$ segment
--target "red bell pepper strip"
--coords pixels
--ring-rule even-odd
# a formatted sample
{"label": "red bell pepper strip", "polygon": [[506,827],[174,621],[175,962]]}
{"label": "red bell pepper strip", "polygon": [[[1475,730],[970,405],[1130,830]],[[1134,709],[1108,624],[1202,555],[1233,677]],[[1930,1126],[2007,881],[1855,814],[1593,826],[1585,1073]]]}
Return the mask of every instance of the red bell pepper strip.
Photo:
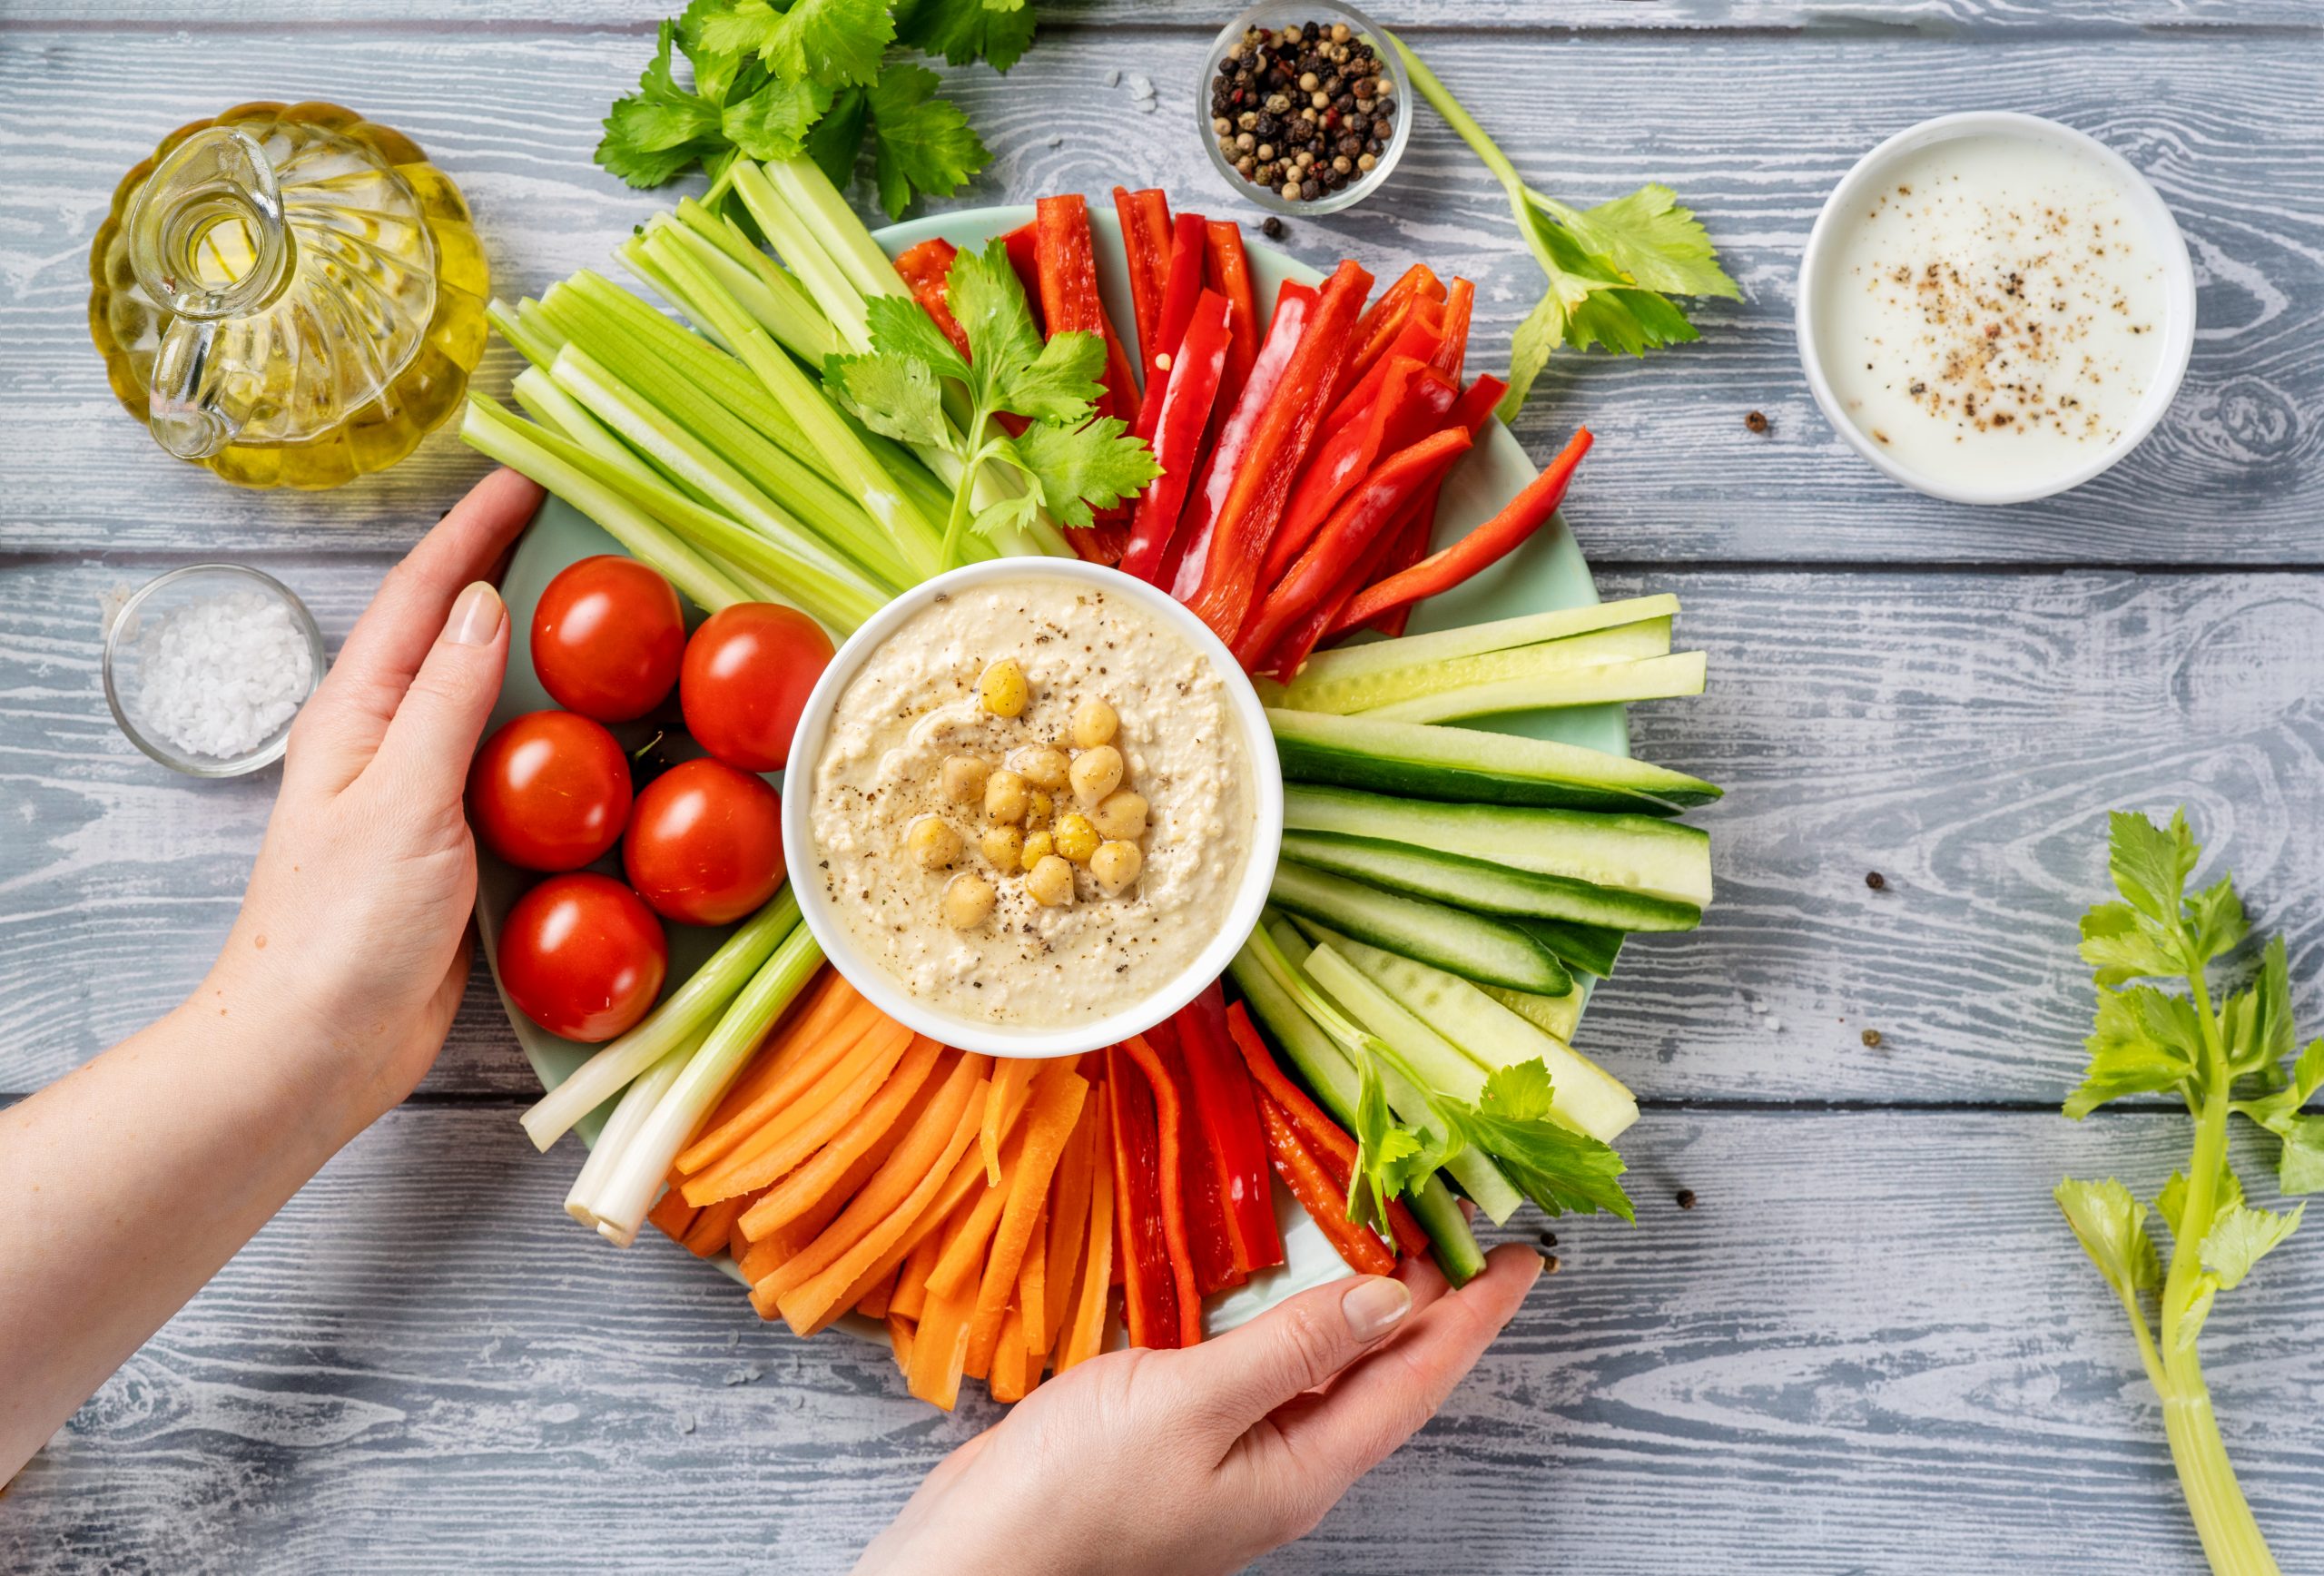
{"label": "red bell pepper strip", "polygon": [[1101,334],[1108,354],[1098,414],[1118,417],[1127,424],[1136,419],[1138,386],[1098,294],[1092,240],[1086,202],[1078,193],[1040,199],[1037,204],[1036,234],[1039,298],[1049,337],[1073,330]]}
{"label": "red bell pepper strip", "polygon": [[1157,339],[1160,295],[1167,258],[1154,254],[1142,227],[1132,193],[1127,187],[1118,184],[1112,190],[1112,198],[1119,225],[1141,358],[1149,360]]}
{"label": "red bell pepper strip", "polygon": [[1344,261],[1320,292],[1314,320],[1303,333],[1279,386],[1257,424],[1216,517],[1190,608],[1230,645],[1240,632],[1252,606],[1267,548],[1325,409],[1338,369],[1344,364],[1349,333],[1372,280],[1354,261]]}
{"label": "red bell pepper strip", "polygon": [[[1328,631],[1334,630],[1342,611],[1365,586],[1414,564],[1426,555],[1433,531],[1437,502],[1443,478],[1440,476],[1413,498],[1329,595],[1279,640],[1260,668],[1288,684]],[[1475,380],[1454,405],[1446,425],[1469,432],[1473,441],[1492,418],[1507,387],[1502,379],[1486,374]],[[1398,635],[1410,605],[1385,615],[1374,627],[1393,620],[1396,627],[1383,632]]]}
{"label": "red bell pepper strip", "polygon": [[1146,408],[1157,410],[1152,431],[1146,433],[1160,472],[1139,497],[1134,509],[1131,534],[1118,565],[1124,571],[1151,582],[1157,580],[1189,488],[1227,360],[1231,333],[1229,304],[1222,295],[1206,291],[1198,298],[1158,403],[1152,397],[1156,386],[1150,386]]}
{"label": "red bell pepper strip", "polygon": [[1026,293],[1038,330],[1044,328],[1039,257],[1038,226],[1036,221],[1029,222],[1005,233],[1002,238],[1011,267]]}
{"label": "red bell pepper strip", "polygon": [[1426,265],[1415,264],[1371,303],[1356,324],[1346,377],[1352,379],[1361,379],[1390,349],[1414,309],[1423,304],[1443,301],[1448,292]]}
{"label": "red bell pepper strip", "polygon": [[1457,383],[1462,372],[1473,310],[1474,285],[1470,280],[1456,277],[1443,307],[1440,346],[1431,364]]}
{"label": "red bell pepper strip", "polygon": [[949,340],[965,359],[970,352],[966,334],[950,310],[948,301],[949,274],[958,250],[940,236],[921,242],[905,251],[894,260],[894,267],[915,298]]}
{"label": "red bell pepper strip", "polygon": [[1181,1128],[1177,1171],[1184,1201],[1184,1233],[1197,1299],[1244,1283],[1250,1273],[1238,1250],[1236,1235],[1226,1216],[1222,1183],[1205,1140],[1195,1088],[1184,1054],[1184,1040],[1173,1020],[1152,1027],[1141,1037],[1156,1055],[1176,1096]]}
{"label": "red bell pepper strip", "polygon": [[1262,584],[1275,586],[1331,513],[1381,459],[1443,428],[1461,392],[1455,382],[1411,357],[1391,357],[1391,369],[1370,409],[1346,426],[1326,432],[1295,488],[1262,573]]}
{"label": "red bell pepper strip", "polygon": [[1258,1106],[1274,1169],[1347,1265],[1357,1273],[1384,1276],[1394,1273],[1397,1257],[1374,1231],[1347,1220],[1345,1187],[1334,1187],[1317,1157],[1304,1146],[1281,1106],[1262,1093]]}
{"label": "red bell pepper strip", "polygon": [[[1166,286],[1174,238],[1173,221],[1165,192],[1157,188],[1147,188],[1130,194],[1137,225],[1141,253],[1152,260],[1151,280],[1155,290],[1155,303],[1158,308]],[[1165,320],[1157,316],[1154,341],[1147,339],[1146,324],[1139,324],[1141,351],[1151,343],[1168,343]]]}
{"label": "red bell pepper strip", "polygon": [[1496,515],[1454,544],[1415,565],[1371,586],[1357,596],[1341,616],[1333,632],[1357,627],[1384,613],[1452,588],[1502,558],[1530,537],[1552,517],[1593,437],[1584,427],[1538,477]]}
{"label": "red bell pepper strip", "polygon": [[1174,222],[1174,237],[1159,312],[1156,340],[1140,343],[1152,347],[1144,353],[1145,389],[1133,434],[1150,440],[1182,341],[1204,287],[1205,259],[1204,222],[1200,214],[1180,213]]}
{"label": "red bell pepper strip", "polygon": [[1180,1083],[1173,1078],[1167,1063],[1144,1037],[1132,1036],[1117,1048],[1145,1079],[1152,1094],[1158,1141],[1156,1158],[1161,1220],[1178,1319],[1178,1346],[1198,1345],[1202,1338],[1202,1315],[1198,1275],[1189,1238],[1184,1174],[1187,1121]]}
{"label": "red bell pepper strip", "polygon": [[1107,1087],[1114,1143],[1117,1238],[1129,1341],[1135,1346],[1173,1349],[1182,1344],[1182,1326],[1163,1213],[1157,1114],[1149,1082],[1121,1046],[1107,1050]]}
{"label": "red bell pepper strip", "polygon": [[[1281,1071],[1250,1019],[1247,1010],[1239,1000],[1227,1009],[1228,1034],[1251,1073],[1263,1102],[1271,1100],[1285,1116],[1298,1141],[1322,1163],[1339,1188],[1340,1216],[1344,1225],[1348,1186],[1358,1150],[1355,1141]],[[1428,1253],[1429,1237],[1401,1199],[1390,1199],[1387,1212],[1395,1240],[1406,1256],[1419,1256]]]}
{"label": "red bell pepper strip", "polygon": [[1214,981],[1171,1020],[1193,1094],[1193,1108],[1207,1154],[1219,1183],[1226,1223],[1237,1261],[1246,1274],[1283,1263],[1285,1256],[1267,1180],[1269,1163],[1250,1075],[1231,1041],[1223,992]]}
{"label": "red bell pepper strip", "polygon": [[1472,446],[1467,432],[1450,427],[1401,450],[1380,463],[1330,516],[1308,547],[1272,586],[1265,602],[1236,643],[1236,654],[1246,669],[1256,667],[1287,630],[1323,599],[1371,544],[1402,517],[1408,504]]}
{"label": "red bell pepper strip", "polygon": [[1206,227],[1206,273],[1208,285],[1229,300],[1232,337],[1219,405],[1231,410],[1257,354],[1260,338],[1249,268],[1238,223],[1231,221],[1209,221]]}
{"label": "red bell pepper strip", "polygon": [[1259,426],[1297,350],[1319,301],[1319,292],[1310,287],[1286,281],[1280,289],[1265,340],[1235,404],[1226,409],[1198,480],[1188,491],[1174,537],[1173,550],[1182,556],[1175,568],[1167,562],[1156,583],[1170,586],[1175,597],[1188,602],[1198,585],[1218,517]]}
{"label": "red bell pepper strip", "polygon": [[1362,377],[1349,384],[1331,408],[1325,420],[1326,430],[1337,430],[1351,421],[1359,420],[1374,405],[1391,369],[1400,357],[1432,364],[1442,342],[1441,309],[1423,301],[1407,320],[1388,350]]}

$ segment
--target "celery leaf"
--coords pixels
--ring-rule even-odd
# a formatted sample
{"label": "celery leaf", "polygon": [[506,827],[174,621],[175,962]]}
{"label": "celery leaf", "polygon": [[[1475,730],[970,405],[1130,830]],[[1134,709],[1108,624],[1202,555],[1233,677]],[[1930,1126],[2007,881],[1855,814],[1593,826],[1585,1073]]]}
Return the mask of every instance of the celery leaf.
{"label": "celery leaf", "polygon": [[2221,1289],[2232,1289],[2247,1276],[2259,1260],[2289,1236],[2304,1216],[2305,1203],[2282,1215],[2238,1204],[2222,1210],[2201,1242],[2201,1257],[2205,1267],[2217,1276]]}
{"label": "celery leaf", "polygon": [[596,163],[630,184],[643,187],[662,184],[717,149],[721,141],[719,107],[676,85],[670,62],[676,25],[665,21],[658,29],[656,53],[640,77],[638,91],[615,102],[604,122],[604,136],[596,153]]}
{"label": "celery leaf", "polygon": [[2180,923],[2185,881],[2193,869],[2199,855],[2182,810],[2175,813],[2168,829],[2158,827],[2144,814],[2119,812],[2110,813],[2110,874],[2123,899],[2148,917],[2168,927]]}
{"label": "celery leaf", "polygon": [[735,0],[727,9],[706,11],[699,19],[699,35],[705,48],[719,54],[755,54],[784,82],[819,81],[831,85],[868,84],[879,74],[881,56],[896,34],[884,0],[795,0],[780,9],[769,0]]}
{"label": "celery leaf", "polygon": [[2148,1212],[2120,1182],[2111,1177],[2100,1184],[2068,1178],[2058,1185],[2053,1195],[2086,1253],[2117,1291],[2127,1293],[2152,1288],[2161,1279],[2158,1254],[2144,1225]]}
{"label": "celery leaf", "polygon": [[1572,232],[1586,250],[1607,261],[1631,283],[1649,291],[1741,300],[1740,288],[1718,265],[1716,251],[1703,227],[1668,186],[1650,182],[1627,195],[1579,211],[1530,189],[1527,194],[1534,206]]}
{"label": "celery leaf", "polygon": [[899,0],[894,12],[898,42],[959,66],[981,58],[997,71],[1006,73],[1030,46],[1035,28],[1035,11],[1026,0]]}
{"label": "celery leaf", "polygon": [[868,103],[875,158],[875,180],[881,205],[891,218],[899,218],[916,192],[949,196],[961,188],[990,162],[990,153],[957,106],[933,95],[940,79],[922,66],[900,63],[888,65],[868,89]]}

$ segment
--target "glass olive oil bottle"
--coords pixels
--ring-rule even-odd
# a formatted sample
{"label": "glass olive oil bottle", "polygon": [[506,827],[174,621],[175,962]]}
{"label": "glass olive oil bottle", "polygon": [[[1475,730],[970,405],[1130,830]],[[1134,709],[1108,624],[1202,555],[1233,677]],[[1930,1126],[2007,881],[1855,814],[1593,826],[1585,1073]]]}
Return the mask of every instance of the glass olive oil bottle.
{"label": "glass olive oil bottle", "polygon": [[176,131],[122,180],[91,251],[90,328],[117,397],[167,450],[245,487],[330,488],[396,463],[457,409],[485,345],[488,268],[461,193],[409,138],[335,104],[253,103]]}

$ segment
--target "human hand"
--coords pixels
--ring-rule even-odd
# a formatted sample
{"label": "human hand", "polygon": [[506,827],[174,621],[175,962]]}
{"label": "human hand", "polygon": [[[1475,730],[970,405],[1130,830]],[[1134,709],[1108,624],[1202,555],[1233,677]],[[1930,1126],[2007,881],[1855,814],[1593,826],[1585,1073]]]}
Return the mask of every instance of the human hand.
{"label": "human hand", "polygon": [[1237,1570],[1265,1551],[1308,1532],[1349,1487],[1428,1420],[1513,1315],[1541,1270],[1541,1256],[1523,1246],[1493,1249],[1481,1276],[1453,1293],[1432,1264],[1409,1260],[1395,1277],[1363,1277],[1310,1290],[1227,1335],[1185,1351],[1126,1350],[1090,1360],[1037,1389],[1003,1421],[948,1455],[859,1561],[857,1576],[944,1570],[982,1576],[1198,1576]]}
{"label": "human hand", "polygon": [[538,503],[541,489],[517,473],[500,469],[478,483],[389,575],[291,731],[281,789],[238,920],[199,998],[260,1027],[261,1054],[301,1056],[320,1110],[335,1114],[350,1133],[400,1100],[432,1064],[463,992],[471,954],[467,930],[477,882],[475,850],[462,806],[466,772],[504,676],[509,635],[506,610],[489,581]]}

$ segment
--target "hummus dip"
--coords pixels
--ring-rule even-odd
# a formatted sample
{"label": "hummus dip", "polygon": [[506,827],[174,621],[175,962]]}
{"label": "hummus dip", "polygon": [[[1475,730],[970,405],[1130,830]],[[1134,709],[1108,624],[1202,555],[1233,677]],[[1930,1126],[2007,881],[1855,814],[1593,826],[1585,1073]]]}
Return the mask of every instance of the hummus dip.
{"label": "hummus dip", "polygon": [[[1256,803],[1247,751],[1226,680],[1202,651],[1131,599],[1081,582],[1029,575],[940,596],[875,647],[841,693],[811,782],[817,879],[853,942],[904,990],[938,1011],[983,1024],[1055,1029],[1100,1019],[1177,977],[1217,934],[1249,859]],[[1118,785],[1101,813],[1078,775],[1013,816],[980,786],[1019,766],[1035,774],[1108,746],[1118,754]],[[1053,836],[1060,857],[1070,852],[1070,901],[1059,901],[1065,872],[1055,866],[1033,875],[1010,848]],[[986,676],[1013,665],[1022,675],[996,712]],[[1125,797],[1146,800],[1142,832],[1128,832],[1117,813]],[[1088,854],[1089,818],[1108,829],[1097,858]]]}

